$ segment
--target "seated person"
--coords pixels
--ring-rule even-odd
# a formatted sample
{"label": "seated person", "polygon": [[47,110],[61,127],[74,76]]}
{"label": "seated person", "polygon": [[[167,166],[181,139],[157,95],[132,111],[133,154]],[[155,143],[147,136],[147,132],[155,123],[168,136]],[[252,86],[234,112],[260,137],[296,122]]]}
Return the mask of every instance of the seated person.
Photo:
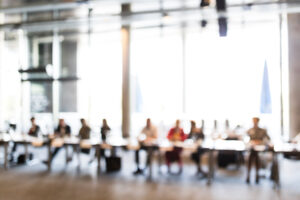
{"label": "seated person", "polygon": [[[38,135],[40,131],[40,127],[36,124],[35,119],[33,116],[30,120],[31,122],[31,126],[28,132],[28,135],[34,137],[38,137]],[[12,150],[12,155],[15,151],[16,153],[17,147],[17,143],[14,143]],[[11,154],[11,161],[13,161],[13,157]]]}
{"label": "seated person", "polygon": [[101,138],[104,143],[105,143],[107,138],[108,134],[111,130],[107,123],[107,120],[105,119],[103,119],[103,122],[101,128],[101,132],[100,130],[101,134]]}
{"label": "seated person", "polygon": [[300,142],[300,133],[299,133],[293,138],[292,139],[290,142],[295,144],[299,144]]}
{"label": "seated person", "polygon": [[[253,120],[253,127],[247,131],[248,136],[249,134],[250,140],[250,144],[253,145],[261,145],[265,144],[270,141],[270,138],[267,133],[266,129],[263,129],[258,126],[260,118],[255,117],[251,120]],[[250,173],[252,164],[255,163],[256,171],[256,183],[259,183],[259,175],[260,161],[258,152],[252,149],[250,152],[248,163],[247,173],[247,177],[246,182],[249,183],[250,181]]]}
{"label": "seated person", "polygon": [[[217,159],[218,167],[223,168],[227,168],[228,166],[233,164],[237,166],[238,169],[240,165],[243,161],[243,154],[242,152],[230,151],[218,151]],[[237,133],[235,129],[231,129],[230,126],[229,121],[227,118],[225,121],[225,128],[221,138],[224,140],[240,140],[241,138]]]}
{"label": "seated person", "polygon": [[146,165],[147,167],[150,163],[150,157],[152,153],[152,152],[151,148],[147,148],[144,144],[146,142],[150,142],[155,141],[158,137],[157,128],[152,124],[150,119],[148,118],[146,122],[146,126],[142,129],[140,136],[145,136],[145,138],[146,139],[142,140],[139,139],[140,147],[140,149],[136,150],[135,153],[135,161],[137,166],[137,170],[133,173],[136,174],[142,174],[143,172],[139,165],[140,158],[139,155],[140,150],[148,150]]}
{"label": "seated person", "polygon": [[[56,129],[55,130],[54,137],[57,138],[62,138],[68,136],[72,135],[71,134],[71,130],[70,126],[65,123],[64,119],[59,119],[59,123]],[[52,153],[51,160],[55,157],[61,148],[62,147],[56,147]]]}
{"label": "seated person", "polygon": [[[286,152],[282,155],[284,155],[284,158],[295,160],[300,160],[300,155],[298,151],[292,151],[290,152]],[[300,144],[300,133],[298,133],[295,137],[290,140],[289,143]]]}
{"label": "seated person", "polygon": [[[168,168],[168,172],[171,173],[171,168],[170,170],[171,164],[171,162],[173,162],[177,161],[179,165],[179,175],[182,171],[182,162],[180,154],[181,154],[182,150],[182,148],[178,147],[174,147],[172,151],[167,151],[166,154],[166,160]],[[171,142],[184,141],[186,138],[186,136],[183,130],[180,126],[180,122],[181,121],[177,120],[176,121],[175,127],[174,127],[170,129],[168,134],[167,137]]]}
{"label": "seated person", "polygon": [[229,120],[227,118],[225,121],[225,126],[224,135],[223,139],[230,140],[238,140],[240,139],[235,130],[236,129],[231,129],[229,124]]}
{"label": "seated person", "polygon": [[[82,126],[79,131],[79,136],[80,140],[89,139],[90,139],[90,135],[91,129],[87,124],[85,119],[81,118],[83,119],[80,119],[80,121],[82,125]],[[89,154],[90,150],[91,149],[81,149],[81,152]]]}
{"label": "seated person", "polygon": [[89,139],[90,137],[91,128],[87,125],[86,120],[82,118],[81,120],[80,118],[80,121],[82,125],[79,131],[79,138],[82,139]]}
{"label": "seated person", "polygon": [[28,135],[34,137],[38,137],[38,135],[40,131],[40,127],[36,124],[35,119],[33,116],[30,120],[31,122],[31,128],[29,130]]}
{"label": "seated person", "polygon": [[[106,119],[103,119],[102,121],[102,125],[100,131],[102,143],[106,143],[107,137],[109,133],[111,130],[111,128],[109,127]],[[105,149],[101,148],[100,151],[100,155],[105,157]],[[96,152],[94,157],[90,159],[89,164],[91,164],[94,160],[95,157],[97,157],[97,153]]]}
{"label": "seated person", "polygon": [[[202,140],[203,141],[205,136],[204,135],[202,128],[198,128],[196,127],[196,123],[195,121],[191,121],[191,128],[190,132],[188,136],[188,138],[194,140],[192,141],[196,142],[200,140]],[[192,153],[191,156],[192,160],[194,161],[197,166],[197,174],[201,174],[206,175],[206,173],[202,170],[201,163],[201,156],[203,155],[204,151],[203,149],[199,148],[198,147],[197,152]]]}

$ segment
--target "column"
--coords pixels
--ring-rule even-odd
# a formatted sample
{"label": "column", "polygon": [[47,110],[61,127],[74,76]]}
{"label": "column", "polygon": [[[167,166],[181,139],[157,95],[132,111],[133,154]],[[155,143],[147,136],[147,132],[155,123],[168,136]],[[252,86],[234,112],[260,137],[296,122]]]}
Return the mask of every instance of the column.
{"label": "column", "polygon": [[[129,137],[130,133],[130,80],[130,26],[128,25],[123,25],[121,29],[122,39],[122,66],[123,64],[122,71],[122,134],[125,138]],[[123,18],[126,18],[126,13],[130,12],[130,4],[122,4],[121,6],[122,10],[122,14]]]}
{"label": "column", "polygon": [[[0,31],[0,130],[3,130],[4,126],[3,105],[3,97],[4,99],[3,90],[3,84],[4,86],[3,79],[4,73],[3,66],[3,54],[4,36],[4,32],[2,31]],[[3,14],[0,14],[0,22],[3,22]],[[0,1],[1,3],[1,0]]]}
{"label": "column", "polygon": [[[2,76],[4,76],[4,70],[2,69],[3,67],[3,52],[4,38],[4,34],[1,30],[0,32],[0,130],[3,130],[4,122],[3,109],[4,111],[3,106],[3,97],[4,99],[3,90],[3,83],[2,79],[3,80]],[[1,14],[0,16],[0,21],[1,19]]]}
{"label": "column", "polygon": [[289,53],[288,57],[289,67],[289,103],[290,133],[290,137],[294,137],[296,134],[300,132],[300,86],[299,88],[300,80],[300,58],[299,54],[300,50],[300,14],[288,14],[288,49]]}

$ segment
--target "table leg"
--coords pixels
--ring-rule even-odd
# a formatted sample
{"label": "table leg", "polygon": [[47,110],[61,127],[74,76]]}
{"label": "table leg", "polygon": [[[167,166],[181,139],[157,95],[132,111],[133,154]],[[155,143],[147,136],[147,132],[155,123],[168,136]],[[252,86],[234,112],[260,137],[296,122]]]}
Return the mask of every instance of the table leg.
{"label": "table leg", "polygon": [[81,165],[80,156],[80,145],[77,145],[76,147],[76,151],[78,163],[78,169],[80,169],[80,163]]}
{"label": "table leg", "polygon": [[47,146],[48,148],[48,159],[47,166],[49,172],[51,169],[52,156],[51,147],[51,143],[50,140]]}
{"label": "table leg", "polygon": [[111,157],[116,157],[116,147],[112,147],[111,152]]}
{"label": "table leg", "polygon": [[65,160],[66,158],[65,162],[66,160],[66,165],[67,165],[69,161],[68,156],[68,147],[69,146],[65,145]]}
{"label": "table leg", "polygon": [[149,160],[149,164],[148,162],[149,168],[149,174],[148,179],[151,180],[152,178],[152,161],[153,153],[153,149],[150,147],[147,152],[148,156],[147,154]]}
{"label": "table leg", "polygon": [[28,154],[28,143],[26,143],[24,144],[25,152],[25,162],[27,162],[29,157]]}
{"label": "table leg", "polygon": [[214,151],[213,150],[209,150],[209,164],[208,162],[209,166],[209,170],[207,179],[207,183],[209,186],[212,182],[213,177],[214,173],[214,154],[213,156]]}
{"label": "table leg", "polygon": [[162,157],[162,151],[158,150],[158,171],[159,169],[158,173],[161,174],[162,172],[161,171],[162,159],[163,155]]}
{"label": "table leg", "polygon": [[274,184],[274,188],[276,188],[280,187],[280,175],[279,168],[278,157],[276,152],[273,152],[272,167],[271,171],[272,173],[271,177],[272,177]]}
{"label": "table leg", "polygon": [[4,169],[7,169],[8,167],[8,142],[5,142],[4,145]]}
{"label": "table leg", "polygon": [[101,149],[100,145],[96,145],[96,150],[97,164],[97,170],[99,174],[101,170],[101,162],[100,164],[101,156],[100,149]]}

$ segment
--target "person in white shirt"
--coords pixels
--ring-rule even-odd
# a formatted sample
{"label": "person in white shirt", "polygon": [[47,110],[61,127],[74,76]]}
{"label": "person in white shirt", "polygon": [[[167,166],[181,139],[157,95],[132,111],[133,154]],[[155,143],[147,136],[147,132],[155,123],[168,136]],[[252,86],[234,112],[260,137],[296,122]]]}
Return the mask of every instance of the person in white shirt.
{"label": "person in white shirt", "polygon": [[[292,151],[290,152],[286,152],[282,155],[284,155],[284,158],[295,160],[300,160],[300,156],[298,152],[296,151]],[[299,133],[288,142],[291,143],[299,145],[300,143],[300,133]]]}
{"label": "person in white shirt", "polygon": [[136,171],[134,173],[135,175],[142,174],[143,172],[143,171],[140,167],[140,161],[139,154],[140,150],[144,150],[148,151],[146,164],[146,168],[148,166],[150,162],[150,158],[152,153],[152,149],[151,146],[146,146],[145,143],[149,143],[154,142],[157,140],[158,136],[157,128],[152,124],[150,119],[148,118],[146,122],[146,126],[142,129],[141,133],[138,138],[140,146],[140,147],[135,153],[135,160],[137,167]]}

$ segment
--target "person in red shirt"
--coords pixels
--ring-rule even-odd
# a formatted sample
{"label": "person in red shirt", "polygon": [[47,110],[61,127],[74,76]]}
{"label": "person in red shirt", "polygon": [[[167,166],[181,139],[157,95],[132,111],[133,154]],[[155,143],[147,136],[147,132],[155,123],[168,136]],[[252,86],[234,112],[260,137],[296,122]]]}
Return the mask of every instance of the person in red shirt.
{"label": "person in red shirt", "polygon": [[[172,151],[167,151],[166,154],[166,160],[168,168],[168,172],[171,173],[170,167],[172,162],[176,162],[177,161],[179,165],[179,175],[182,171],[182,163],[181,156],[182,148],[180,147],[174,147]],[[171,128],[168,133],[167,138],[172,142],[184,141],[186,138],[186,136],[183,130],[180,126],[180,120],[176,120],[176,122],[175,127]]]}

